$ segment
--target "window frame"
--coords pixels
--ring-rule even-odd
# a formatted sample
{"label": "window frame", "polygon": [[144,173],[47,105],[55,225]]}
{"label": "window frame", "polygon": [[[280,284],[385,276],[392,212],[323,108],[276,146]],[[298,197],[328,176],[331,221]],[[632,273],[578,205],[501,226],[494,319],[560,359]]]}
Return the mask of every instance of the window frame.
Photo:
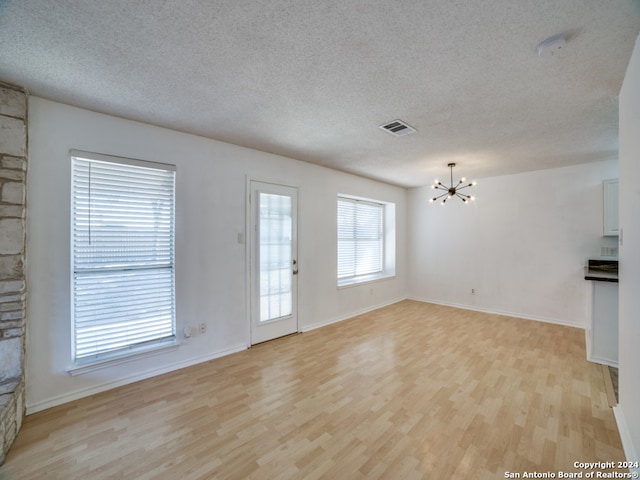
{"label": "window frame", "polygon": [[[70,229],[71,236],[70,240],[71,354],[72,365],[67,370],[70,374],[74,375],[115,364],[177,348],[176,290],[175,273],[176,263],[175,254],[176,232],[175,228],[176,182],[176,166],[168,164],[75,150],[71,150]],[[168,249],[166,255],[168,259],[166,264],[155,260],[145,264],[144,261],[136,260],[137,265],[123,264],[118,266],[92,267],[90,271],[117,275],[126,272],[149,272],[165,270],[164,274],[160,276],[169,287],[169,294],[163,294],[162,304],[169,310],[170,326],[166,318],[159,322],[147,321],[144,327],[148,338],[142,341],[130,340],[126,345],[116,348],[108,348],[78,356],[78,336],[77,321],[79,316],[76,310],[78,292],[77,287],[78,280],[83,274],[89,276],[87,268],[77,268],[76,253],[76,242],[77,222],[74,210],[78,204],[77,196],[81,196],[81,189],[76,184],[76,176],[80,175],[80,167],[76,168],[76,160],[103,164],[108,163],[122,167],[123,174],[130,167],[140,167],[155,170],[165,176],[165,193],[168,199],[164,205],[168,209],[161,219],[170,221],[168,225],[159,231],[153,231],[153,235],[169,232]],[[133,168],[129,173],[138,181],[146,182],[150,177],[145,176],[140,169],[136,174]],[[163,326],[163,334],[148,334],[149,328]],[[154,243],[154,251],[157,247],[157,237],[152,237]],[[87,194],[91,196],[91,188],[95,188],[92,182]],[[147,284],[145,292],[155,285]],[[124,189],[113,188],[114,194]],[[109,258],[107,253],[107,257],[96,255],[95,259],[102,258]],[[125,202],[132,201],[125,196]]]}
{"label": "window frame", "polygon": [[[345,194],[338,194],[336,205],[336,244],[337,248],[336,255],[336,268],[337,284],[338,288],[348,287],[365,283],[370,283],[395,276],[395,204],[393,203]],[[381,219],[380,260],[381,268],[375,272],[360,274],[356,274],[346,277],[339,277],[338,273],[340,269],[339,247],[340,241],[339,210],[341,201],[371,205],[375,205],[381,209]]]}

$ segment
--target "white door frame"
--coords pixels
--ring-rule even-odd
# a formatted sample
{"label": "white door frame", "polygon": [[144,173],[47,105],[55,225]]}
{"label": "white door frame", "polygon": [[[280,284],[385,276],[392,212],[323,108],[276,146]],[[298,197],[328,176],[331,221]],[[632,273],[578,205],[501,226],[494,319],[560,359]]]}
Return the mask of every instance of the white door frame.
{"label": "white door frame", "polygon": [[[254,178],[247,177],[246,196],[246,239],[245,243],[247,263],[246,275],[247,283],[247,332],[248,346],[275,338],[293,333],[299,332],[297,300],[297,223],[298,209],[297,205],[298,187]],[[279,319],[275,319],[261,324],[258,319],[259,307],[257,300],[259,277],[256,262],[257,250],[256,223],[259,219],[255,202],[257,198],[256,191],[264,191],[277,194],[285,192],[292,193],[293,205],[292,257],[296,262],[292,267],[292,315]]]}

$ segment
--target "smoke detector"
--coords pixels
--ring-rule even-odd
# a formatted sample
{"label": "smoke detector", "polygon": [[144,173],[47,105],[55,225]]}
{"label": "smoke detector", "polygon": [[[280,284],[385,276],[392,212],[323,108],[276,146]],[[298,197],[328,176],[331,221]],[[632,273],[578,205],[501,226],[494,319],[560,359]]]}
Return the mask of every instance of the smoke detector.
{"label": "smoke detector", "polygon": [[559,34],[546,39],[537,46],[537,52],[540,57],[548,57],[555,56],[566,44],[566,36],[563,34]]}

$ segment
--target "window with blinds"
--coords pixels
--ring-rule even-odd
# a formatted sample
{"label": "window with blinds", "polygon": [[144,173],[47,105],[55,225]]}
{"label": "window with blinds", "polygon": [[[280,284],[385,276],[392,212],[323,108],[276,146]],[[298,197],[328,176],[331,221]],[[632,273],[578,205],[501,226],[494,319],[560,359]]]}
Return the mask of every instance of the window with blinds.
{"label": "window with blinds", "polygon": [[75,363],[85,363],[129,354],[167,342],[175,341],[175,317],[174,236],[175,166],[72,151],[72,185],[73,355]]}
{"label": "window with blinds", "polygon": [[338,197],[337,206],[338,256],[338,269],[337,276],[339,285],[374,279],[382,275],[384,268],[384,204],[344,197]]}

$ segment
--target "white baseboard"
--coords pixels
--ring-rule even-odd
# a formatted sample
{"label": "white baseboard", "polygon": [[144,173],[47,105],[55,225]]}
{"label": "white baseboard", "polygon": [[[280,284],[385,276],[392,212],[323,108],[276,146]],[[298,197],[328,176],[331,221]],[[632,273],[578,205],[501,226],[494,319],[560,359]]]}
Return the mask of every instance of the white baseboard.
{"label": "white baseboard", "polygon": [[209,354],[193,358],[167,366],[161,368],[149,370],[126,377],[110,382],[103,383],[86,389],[81,389],[31,404],[27,403],[26,408],[26,414],[28,415],[72,401],[85,397],[139,381],[198,364],[247,349],[247,344],[242,344]]}
{"label": "white baseboard", "polygon": [[591,362],[608,366],[618,368],[619,366],[618,362],[602,357],[598,357],[597,355],[588,355],[587,360]]}
{"label": "white baseboard", "polygon": [[367,307],[363,309],[358,310],[323,321],[310,324],[302,326],[300,330],[302,332],[306,332],[320,328],[325,326],[343,321],[353,317],[373,311],[393,304],[401,301],[408,298],[403,296],[383,303],[372,306]]}
{"label": "white baseboard", "polygon": [[[620,435],[625,455],[628,462],[636,462],[640,461],[633,443],[630,431],[627,424],[623,411],[620,405],[613,407],[613,411]],[[640,478],[640,468],[632,468],[629,472],[639,474],[634,478]]]}
{"label": "white baseboard", "polygon": [[470,305],[447,302],[435,299],[420,297],[409,296],[408,299],[418,301],[457,308],[492,314],[542,322],[577,328],[581,329],[585,329],[585,326],[574,321],[526,314],[492,309]]}

